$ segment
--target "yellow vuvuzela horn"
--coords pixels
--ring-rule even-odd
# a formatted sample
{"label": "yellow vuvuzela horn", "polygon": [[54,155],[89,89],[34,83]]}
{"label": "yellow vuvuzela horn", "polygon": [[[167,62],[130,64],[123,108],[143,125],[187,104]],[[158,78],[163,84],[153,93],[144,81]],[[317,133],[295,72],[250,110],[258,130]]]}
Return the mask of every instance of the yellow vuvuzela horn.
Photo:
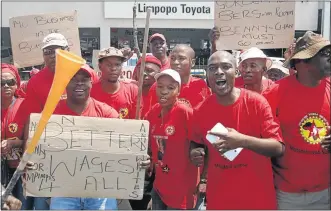
{"label": "yellow vuvuzela horn", "polygon": [[40,119],[33,137],[31,141],[27,147],[27,149],[23,155],[19,164],[10,181],[7,186],[6,190],[2,193],[1,198],[1,208],[4,202],[12,191],[16,184],[19,178],[24,172],[25,167],[35,149],[44,130],[48,121],[55,109],[67,85],[71,79],[86,62],[84,59],[69,52],[64,50],[56,49],[56,64],[55,73],[52,85],[45,105],[41,115],[41,119]]}
{"label": "yellow vuvuzela horn", "polygon": [[50,117],[54,111],[66,87],[73,76],[77,73],[81,66],[87,62],[84,59],[72,53],[63,50],[57,49],[56,52],[56,64],[55,73],[52,85],[46,103],[42,112],[41,120],[40,119],[33,137],[27,149],[27,154],[33,154],[34,150],[37,145],[40,138]]}

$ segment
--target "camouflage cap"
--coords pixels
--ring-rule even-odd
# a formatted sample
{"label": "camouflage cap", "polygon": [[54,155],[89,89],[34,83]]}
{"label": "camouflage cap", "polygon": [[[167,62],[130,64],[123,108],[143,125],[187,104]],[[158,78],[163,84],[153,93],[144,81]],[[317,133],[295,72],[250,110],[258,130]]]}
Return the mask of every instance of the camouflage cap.
{"label": "camouflage cap", "polygon": [[313,57],[323,48],[330,45],[330,41],[324,38],[319,34],[317,34],[311,31],[307,31],[303,36],[297,39],[293,55],[288,59],[284,62],[284,66],[288,66],[291,60],[294,59],[308,59]]}
{"label": "camouflage cap", "polygon": [[113,47],[108,47],[110,48],[105,48],[101,50],[100,51],[98,56],[98,60],[103,59],[101,58],[114,57],[118,57],[123,59],[124,60],[126,59],[121,50],[118,49]]}

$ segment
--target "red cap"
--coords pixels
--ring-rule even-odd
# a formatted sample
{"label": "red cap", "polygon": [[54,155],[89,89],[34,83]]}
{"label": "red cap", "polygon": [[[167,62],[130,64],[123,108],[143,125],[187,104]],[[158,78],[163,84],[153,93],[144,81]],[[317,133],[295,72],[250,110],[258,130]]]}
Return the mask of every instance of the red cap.
{"label": "red cap", "polygon": [[159,33],[157,33],[153,34],[149,39],[149,41],[150,43],[153,39],[158,38],[163,39],[161,40],[166,41],[166,39],[164,35]]}
{"label": "red cap", "polygon": [[5,63],[1,63],[1,72],[3,73],[7,72],[11,74],[15,77],[17,84],[17,88],[15,92],[15,96],[18,97],[25,97],[25,93],[21,90],[20,85],[21,87],[21,79],[17,68],[13,65]]}
{"label": "red cap", "polygon": [[91,78],[92,83],[93,82],[95,82],[99,79],[98,78],[97,74],[89,65],[85,64],[79,69],[82,70],[87,73],[88,73]]}

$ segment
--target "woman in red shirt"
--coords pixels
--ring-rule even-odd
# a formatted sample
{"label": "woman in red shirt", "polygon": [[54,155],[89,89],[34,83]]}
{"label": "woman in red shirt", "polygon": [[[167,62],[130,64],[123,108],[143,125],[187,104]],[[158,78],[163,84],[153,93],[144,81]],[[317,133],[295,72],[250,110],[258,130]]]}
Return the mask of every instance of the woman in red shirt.
{"label": "woman in red shirt", "polygon": [[[23,97],[24,93],[20,89],[21,80],[16,67],[8,64],[2,63],[1,66],[1,159],[2,163],[1,168],[2,168],[1,175],[3,185],[7,185],[9,181],[16,169],[20,161],[23,149],[22,147],[24,143],[23,139],[24,125],[25,121],[23,120],[24,116],[18,116],[17,112],[21,105],[23,101]],[[21,181],[19,181],[13,191],[14,196],[22,201],[23,199],[23,193],[21,185]]]}
{"label": "woman in red shirt", "polygon": [[183,102],[178,100],[181,81],[179,73],[172,69],[168,69],[163,71],[155,76],[157,83],[156,91],[159,103],[155,104],[146,115],[146,119],[150,122],[150,144],[152,155],[152,160],[155,167],[155,180],[153,185],[152,198],[152,210],[179,209],[193,209],[196,203],[196,193],[198,182],[198,168],[191,163],[189,157],[189,143],[188,139],[189,129],[189,122],[193,113],[193,109]]}

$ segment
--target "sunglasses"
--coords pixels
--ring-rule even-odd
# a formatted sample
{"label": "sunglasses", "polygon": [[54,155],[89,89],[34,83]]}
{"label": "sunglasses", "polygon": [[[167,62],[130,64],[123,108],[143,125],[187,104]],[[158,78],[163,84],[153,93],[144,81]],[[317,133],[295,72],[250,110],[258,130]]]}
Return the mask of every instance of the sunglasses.
{"label": "sunglasses", "polygon": [[330,57],[331,55],[331,48],[326,48],[320,51],[319,52],[320,55],[326,57]]}
{"label": "sunglasses", "polygon": [[1,80],[1,87],[5,86],[7,84],[9,86],[15,86],[16,84],[16,80],[14,79],[11,79],[7,80]]}
{"label": "sunglasses", "polygon": [[55,54],[56,50],[57,49],[66,50],[69,48],[65,47],[58,47],[60,48],[47,49],[43,49],[43,54],[46,55],[46,56]]}

